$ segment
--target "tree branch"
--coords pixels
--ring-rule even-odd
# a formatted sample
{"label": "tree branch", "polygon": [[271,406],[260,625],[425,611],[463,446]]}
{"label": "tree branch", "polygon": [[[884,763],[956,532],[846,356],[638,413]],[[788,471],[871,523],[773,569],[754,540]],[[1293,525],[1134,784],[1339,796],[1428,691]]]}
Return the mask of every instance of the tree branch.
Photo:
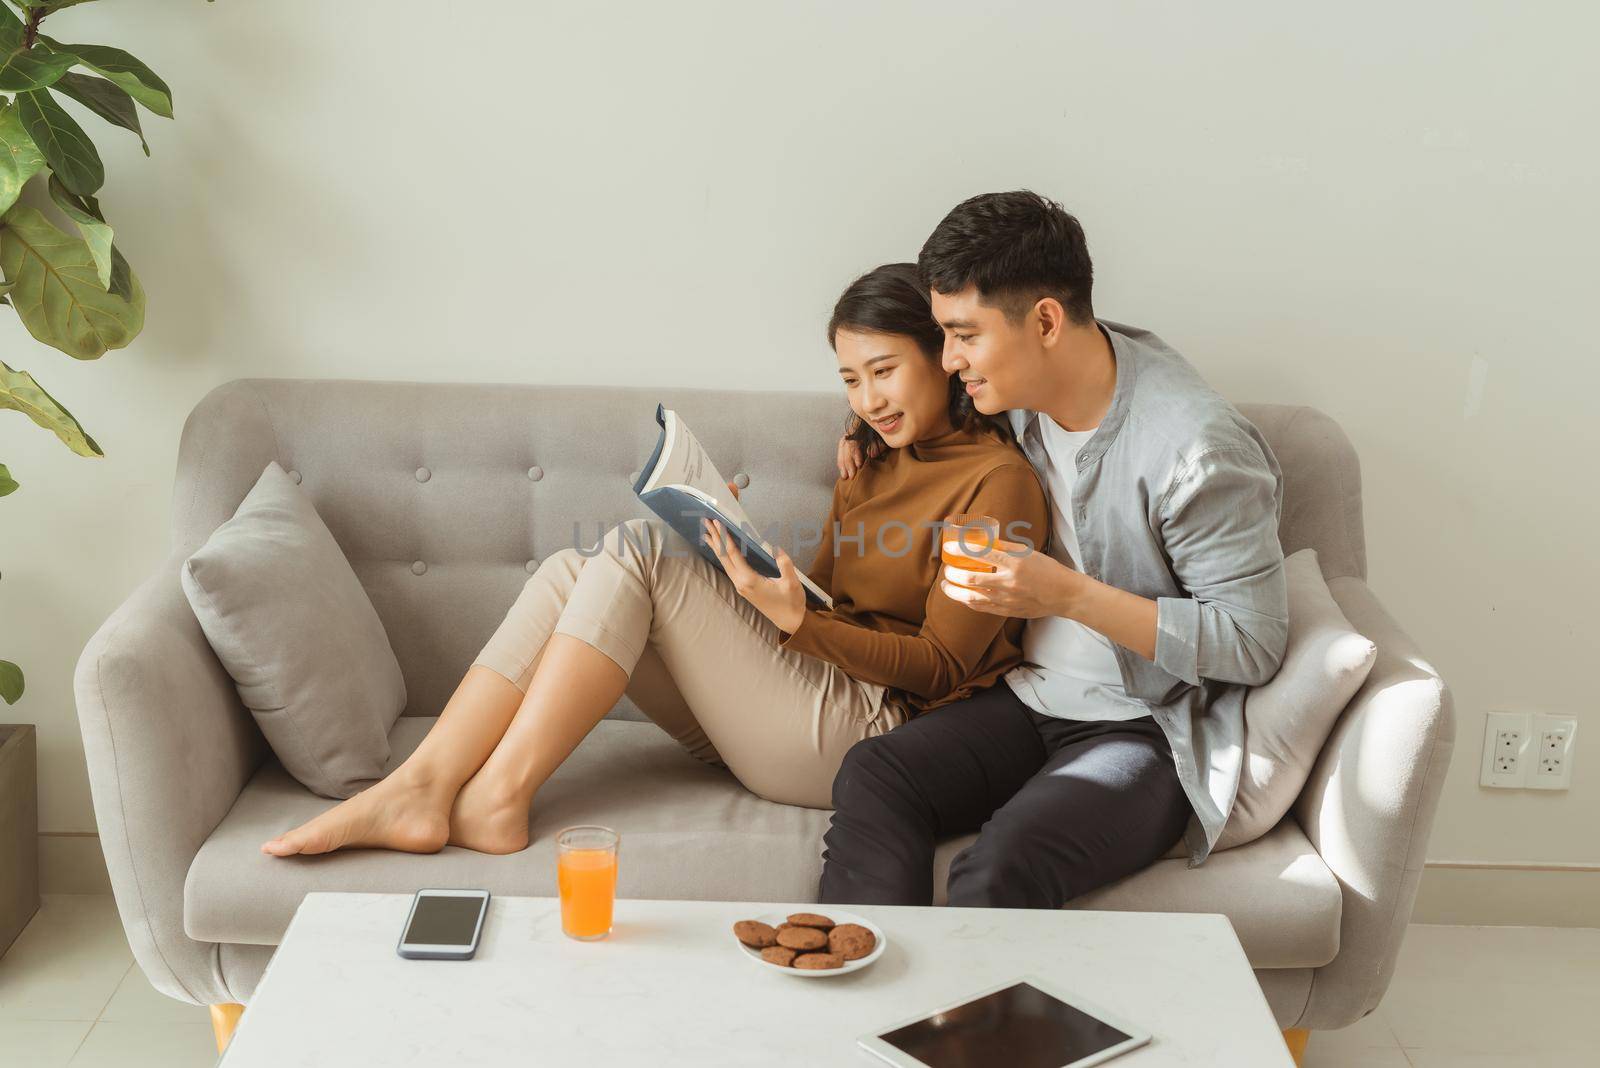
{"label": "tree branch", "polygon": [[39,31],[39,26],[48,11],[41,7],[30,7],[28,11],[28,17],[25,29],[25,35],[23,45],[25,49],[30,49],[35,45]]}

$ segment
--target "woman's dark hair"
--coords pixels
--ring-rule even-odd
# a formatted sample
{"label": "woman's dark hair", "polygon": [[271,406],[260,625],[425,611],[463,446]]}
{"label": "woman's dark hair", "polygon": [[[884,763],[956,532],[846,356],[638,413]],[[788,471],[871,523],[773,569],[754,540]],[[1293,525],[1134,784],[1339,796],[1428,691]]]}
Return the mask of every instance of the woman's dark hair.
{"label": "woman's dark hair", "polygon": [[[897,335],[911,338],[926,357],[938,365],[942,355],[944,339],[942,329],[932,316],[930,292],[921,280],[915,263],[891,263],[874,268],[851,283],[837,301],[827,327],[827,339],[832,348],[839,330]],[[976,411],[958,376],[952,374],[949,378],[949,416],[952,427],[970,431],[987,430],[1005,441],[1013,440],[1005,420],[997,419]],[[868,463],[887,452],[887,445],[872,425],[850,413],[845,436],[859,446]]]}

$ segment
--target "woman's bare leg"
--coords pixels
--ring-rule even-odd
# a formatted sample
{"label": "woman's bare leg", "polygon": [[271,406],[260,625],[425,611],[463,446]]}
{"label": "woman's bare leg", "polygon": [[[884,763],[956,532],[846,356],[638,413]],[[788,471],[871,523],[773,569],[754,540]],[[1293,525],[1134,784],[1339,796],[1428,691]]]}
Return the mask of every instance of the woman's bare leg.
{"label": "woman's bare leg", "polygon": [[533,661],[533,676],[526,695],[497,671],[474,664],[419,747],[385,779],[262,847],[262,851],[277,856],[322,853],[348,847],[381,847],[413,852],[436,852],[448,843],[491,853],[512,853],[528,846],[528,819],[533,795],[619,699],[630,681],[613,659],[574,637],[555,633]]}
{"label": "woman's bare leg", "polygon": [[324,853],[347,847],[376,847],[424,853],[438,852],[450,839],[450,809],[459,790],[492,752],[515,715],[523,695],[513,683],[492,669],[476,664],[469,669],[436,722],[417,749],[382,780],[291,831],[262,845],[262,852],[277,856]]}
{"label": "woman's bare leg", "polygon": [[529,845],[529,817],[533,796],[623,695],[629,680],[627,673],[610,657],[580,639],[559,632],[552,635],[542,651],[525,697],[499,743],[457,794],[449,815],[449,843],[488,853],[514,853]]}
{"label": "woman's bare leg", "polygon": [[[700,760],[722,762],[647,637],[652,608],[639,576],[638,546],[648,542],[658,552],[663,534],[638,521],[628,522],[630,551],[619,537],[614,552],[628,559],[590,558],[572,548],[548,557],[528,585],[417,751],[383,781],[261,848],[276,855],[321,852],[359,844],[430,853],[452,843],[499,854],[526,848],[531,797],[631,685],[637,684],[636,703]],[[575,621],[606,632],[612,621],[626,627],[630,639],[588,642],[554,631],[582,575],[589,583]],[[626,619],[610,621],[611,603],[627,604]],[[538,650],[530,663],[520,659],[526,650]]]}

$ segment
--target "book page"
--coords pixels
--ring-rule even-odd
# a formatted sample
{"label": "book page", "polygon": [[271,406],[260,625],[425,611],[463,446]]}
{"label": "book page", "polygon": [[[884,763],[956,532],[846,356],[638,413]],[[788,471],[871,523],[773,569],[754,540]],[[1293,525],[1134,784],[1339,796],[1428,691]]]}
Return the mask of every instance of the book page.
{"label": "book page", "polygon": [[[640,485],[639,497],[697,547],[700,541],[698,529],[686,528],[677,510],[663,511],[665,501],[655,501],[654,491],[667,489],[676,490],[701,503],[701,511],[709,511],[724,522],[731,534],[738,530],[766,556],[765,566],[777,569],[776,553],[760,532],[702,446],[675,412],[663,407],[661,411],[662,435],[656,465]],[[796,566],[795,570],[800,583],[828,608],[833,606],[832,597]]]}
{"label": "book page", "polygon": [[641,493],[660,486],[675,485],[692,488],[714,503],[722,513],[747,530],[754,532],[758,529],[727,485],[727,481],[718,470],[703,447],[673,410],[664,410],[666,438],[659,464],[646,483]]}

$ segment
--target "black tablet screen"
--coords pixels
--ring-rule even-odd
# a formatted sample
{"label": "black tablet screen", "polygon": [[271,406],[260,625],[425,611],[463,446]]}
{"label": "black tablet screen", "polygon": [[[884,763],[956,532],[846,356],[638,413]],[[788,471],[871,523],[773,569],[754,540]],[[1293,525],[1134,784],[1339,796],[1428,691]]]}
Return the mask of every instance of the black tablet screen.
{"label": "black tablet screen", "polygon": [[1058,1068],[1127,1040],[1131,1036],[1026,983],[1017,984],[879,1036],[885,1042],[933,1068],[986,1068],[1002,1064],[1012,1068]]}

